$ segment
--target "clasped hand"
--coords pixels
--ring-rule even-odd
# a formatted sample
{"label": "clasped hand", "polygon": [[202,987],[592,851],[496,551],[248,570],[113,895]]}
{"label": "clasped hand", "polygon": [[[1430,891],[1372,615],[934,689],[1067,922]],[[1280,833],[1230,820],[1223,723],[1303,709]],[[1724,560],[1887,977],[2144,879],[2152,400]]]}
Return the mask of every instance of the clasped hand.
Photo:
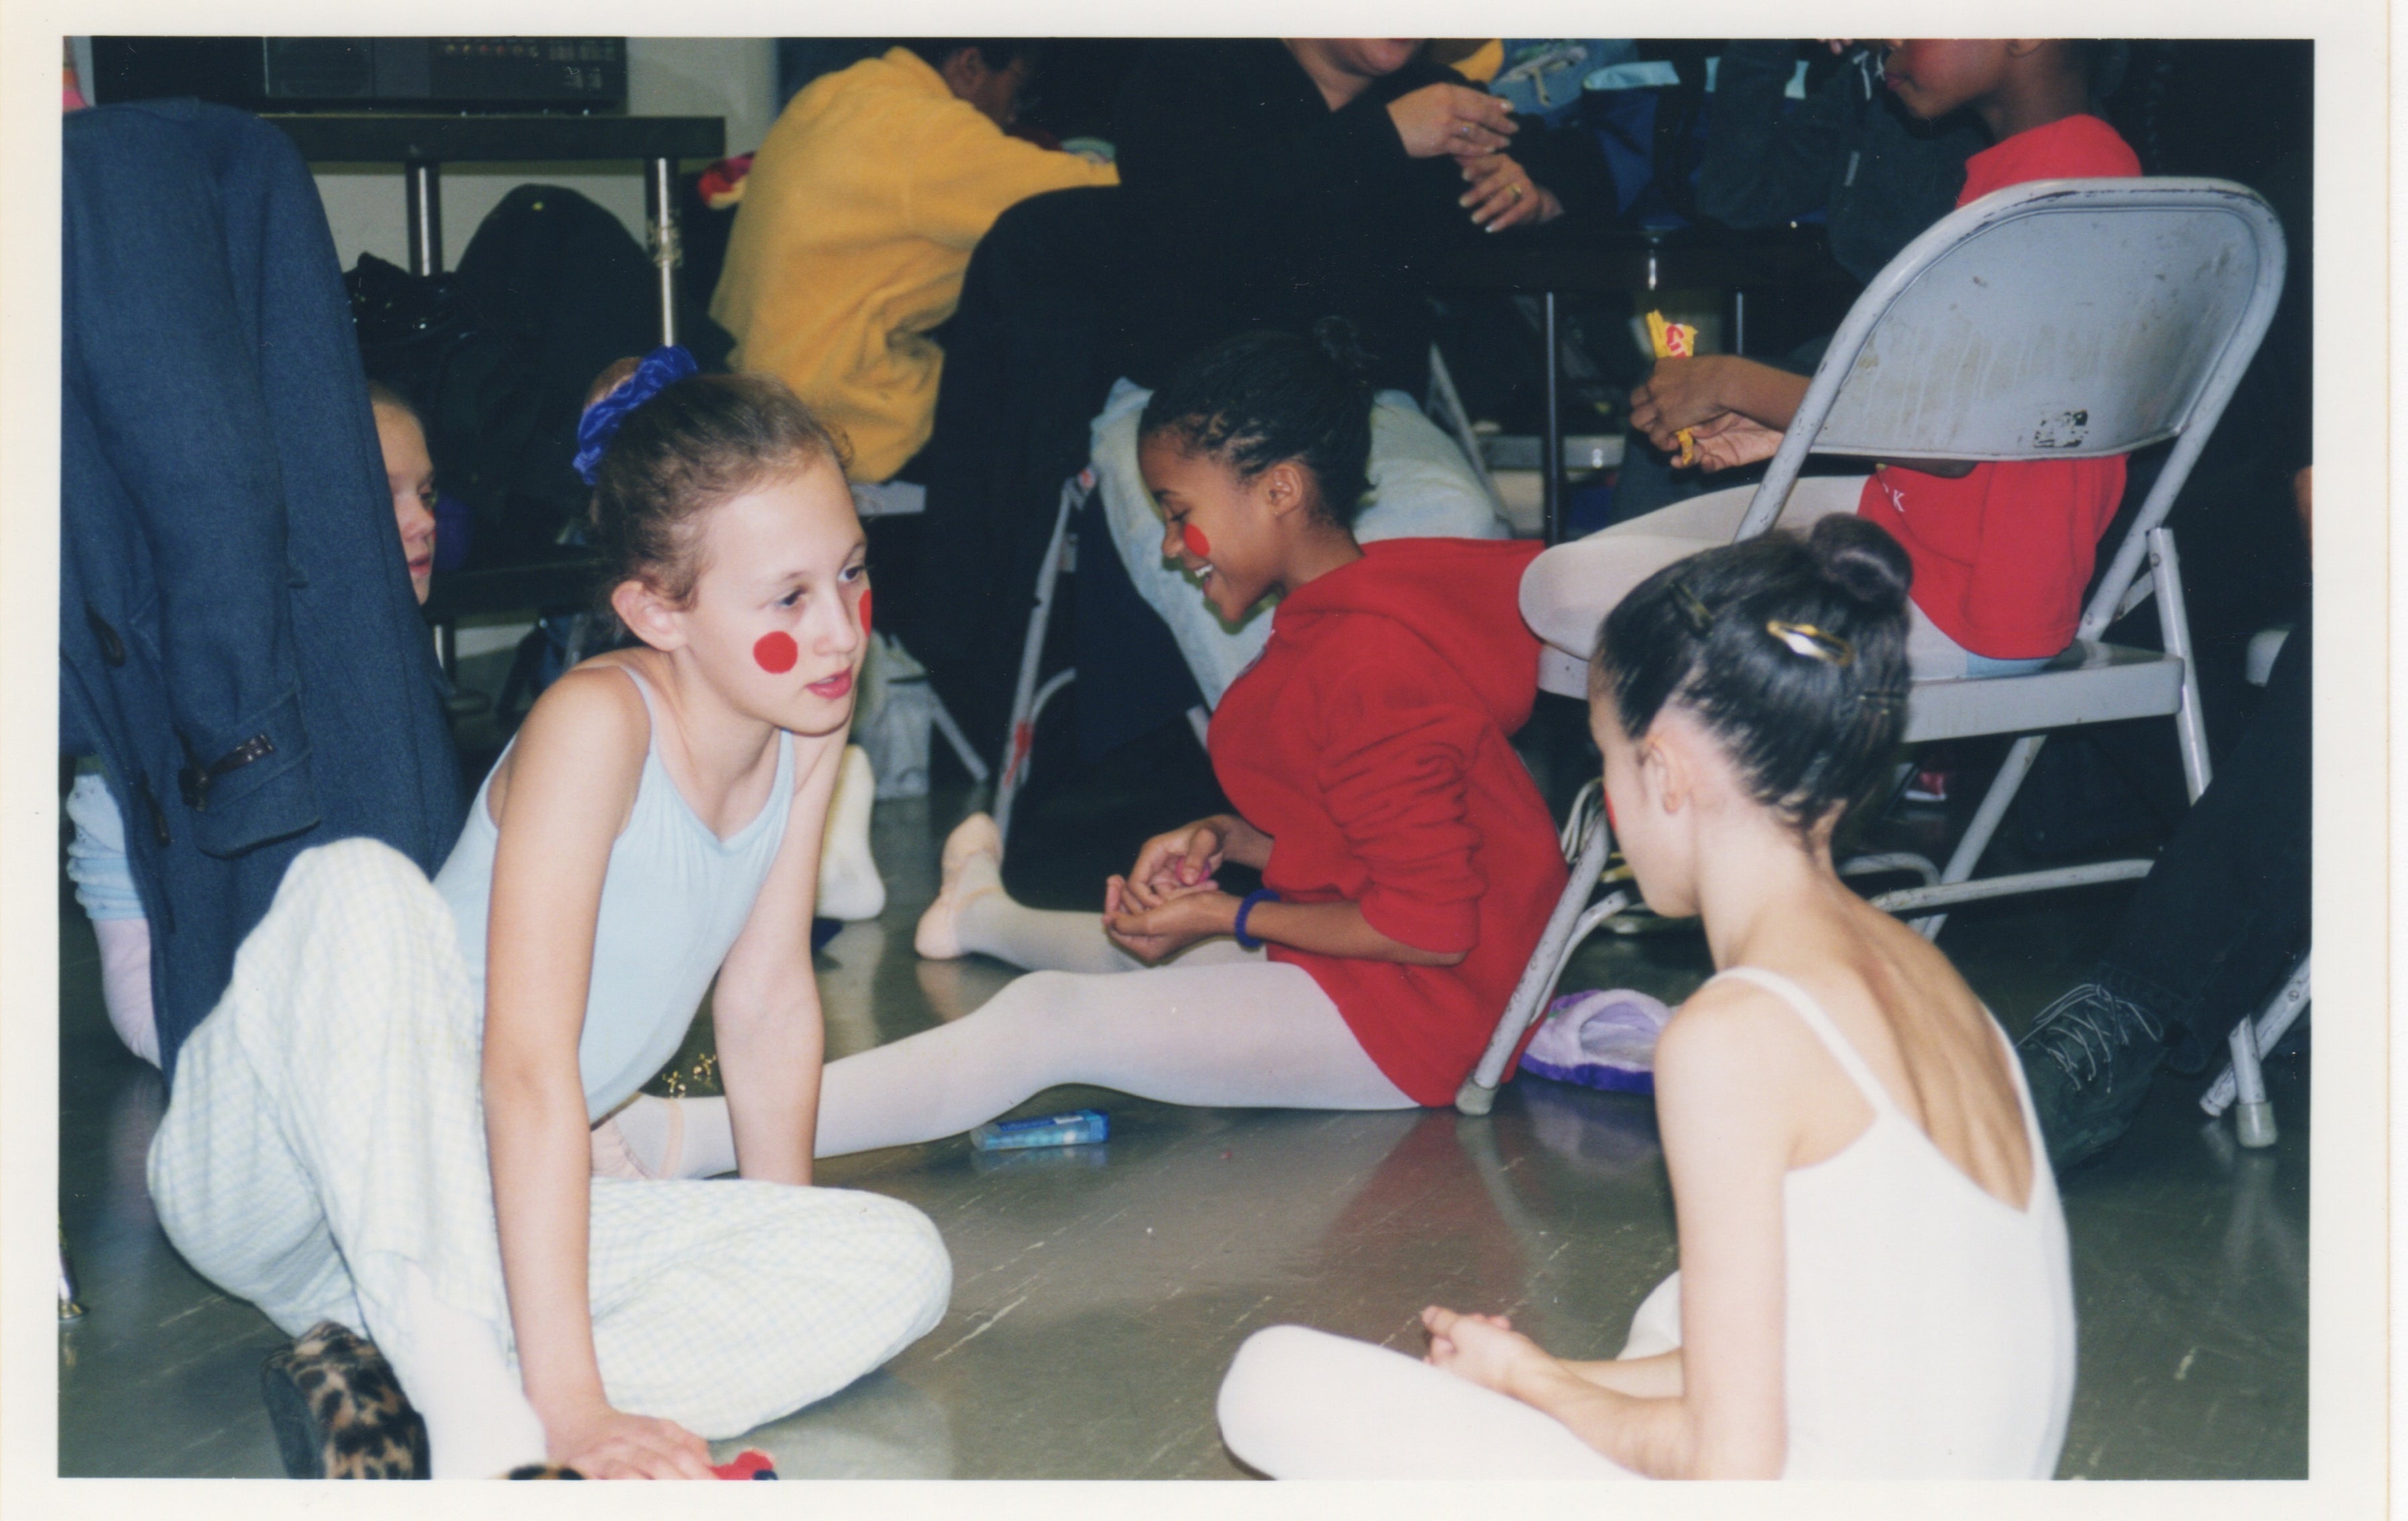
{"label": "clasped hand", "polygon": [[1435,1305],[1425,1308],[1421,1316],[1428,1337],[1427,1363],[1498,1393],[1512,1395],[1516,1371],[1554,1360],[1528,1338],[1513,1330],[1507,1316],[1458,1313]]}
{"label": "clasped hand", "polygon": [[1784,434],[1727,409],[1719,394],[1721,357],[1712,356],[1659,359],[1649,380],[1632,391],[1630,423],[1659,452],[1677,455],[1681,448],[1679,433],[1689,429],[1695,452],[1691,464],[1710,473],[1770,458],[1779,449]]}
{"label": "clasped hand", "polygon": [[1129,875],[1108,878],[1104,908],[1105,931],[1114,942],[1147,963],[1158,962],[1202,939],[1232,932],[1237,900],[1219,890],[1214,874],[1226,857],[1226,842],[1223,830],[1210,820],[1155,836],[1145,843]]}

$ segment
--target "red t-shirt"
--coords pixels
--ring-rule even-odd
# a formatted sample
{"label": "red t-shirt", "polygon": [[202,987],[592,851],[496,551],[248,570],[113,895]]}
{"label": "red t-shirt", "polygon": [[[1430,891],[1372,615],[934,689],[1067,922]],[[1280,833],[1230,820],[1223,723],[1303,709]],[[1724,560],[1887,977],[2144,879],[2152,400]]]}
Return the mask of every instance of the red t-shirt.
{"label": "red t-shirt", "polygon": [[[2118,508],[2126,479],[2126,461],[2117,457],[1990,463],[1953,481],[1901,466],[1880,466],[1864,488],[1858,512],[1887,529],[1904,547],[1914,567],[1913,599],[1942,632],[1970,651],[2000,660],[2054,655],[2073,639],[2098,544]],[[2093,115],[2075,115],[2011,136],[1969,160],[1959,208],[1998,189],[2040,179],[2131,177],[2141,174],[2138,159],[2112,126]]]}
{"label": "red t-shirt", "polygon": [[1366,544],[1364,558],[1306,582],[1280,604],[1264,654],[1229,687],[1210,725],[1210,748],[1217,778],[1238,812],[1275,840],[1263,881],[1289,902],[1355,901],[1374,929],[1419,950],[1467,953],[1459,965],[1437,968],[1329,956],[1272,945],[1269,957],[1306,969],[1336,1005],[1366,1054],[1398,1088],[1423,1105],[1447,1105],[1480,1056],[1565,884],[1567,876],[1551,815],[1507,736],[1527,720],[1535,698],[1539,643],[1518,615],[1518,583],[1539,543],[1427,538]]}

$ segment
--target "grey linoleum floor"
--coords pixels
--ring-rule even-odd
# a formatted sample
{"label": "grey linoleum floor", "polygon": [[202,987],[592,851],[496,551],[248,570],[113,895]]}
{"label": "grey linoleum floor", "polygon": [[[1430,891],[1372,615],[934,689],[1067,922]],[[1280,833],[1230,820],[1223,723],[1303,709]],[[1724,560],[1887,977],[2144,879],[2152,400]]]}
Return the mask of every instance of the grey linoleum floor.
{"label": "grey linoleum floor", "polygon": [[[956,1140],[824,1163],[824,1182],[895,1194],[928,1212],[949,1241],[957,1275],[951,1310],[937,1329],[881,1372],[738,1443],[769,1451],[786,1477],[1243,1478],[1213,1425],[1213,1392],[1235,1348],[1255,1327],[1289,1320],[1417,1351],[1423,1303],[1500,1310],[1561,1354],[1611,1356],[1642,1295],[1675,1264],[1670,1198],[1649,1102],[1525,1079],[1508,1086],[1491,1117],[1181,1110],[1095,1090],[1054,1090],[1028,1112],[1091,1104],[1111,1114],[1108,1145],[990,1161]],[[2304,1477],[2307,1466],[2307,1059],[2288,1056],[2268,1066],[2284,1136],[2272,1153],[2240,1153],[2194,1102],[2206,1079],[2161,1078],[2134,1131],[2103,1161],[2063,1179],[2080,1319],[2080,1381],[2060,1476],[2103,1478]],[[60,1469],[64,1475],[274,1476],[280,1471],[257,1380],[280,1336],[261,1315],[196,1278],[163,1239],[144,1195],[143,1155],[164,1101],[158,1077],[119,1048],[102,1013],[92,934],[70,900],[62,909],[61,1212],[87,1314],[59,1328]],[[1010,975],[996,962],[919,963],[910,947],[912,923],[934,891],[938,842],[970,800],[964,786],[940,784],[934,798],[881,804],[874,843],[891,895],[882,921],[848,926],[820,959],[831,1056],[868,1047],[972,1011]],[[1175,736],[1031,796],[1036,826],[1015,839],[1010,882],[1025,899],[1074,907],[1144,833],[1211,806],[1209,780]],[[2124,888],[1960,914],[1942,940],[2013,1032],[2081,972],[2110,927]],[[1637,985],[1676,998],[1704,975],[1703,946],[1693,933],[1595,940],[1565,985]]]}

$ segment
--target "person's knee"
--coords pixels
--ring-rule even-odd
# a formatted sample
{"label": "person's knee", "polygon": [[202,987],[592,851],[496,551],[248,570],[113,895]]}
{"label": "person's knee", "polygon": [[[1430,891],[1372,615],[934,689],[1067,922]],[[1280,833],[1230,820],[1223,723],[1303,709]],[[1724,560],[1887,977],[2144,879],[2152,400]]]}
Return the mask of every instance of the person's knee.
{"label": "person's knee", "polygon": [[1295,1325],[1280,1325],[1255,1331],[1240,1348],[1222,1382],[1216,1400],[1216,1416],[1228,1451],[1260,1471],[1276,1473],[1280,1467],[1281,1442],[1296,1425],[1291,1416],[1300,1399],[1307,1399],[1312,1371],[1330,1336]]}
{"label": "person's knee", "polygon": [[895,1321],[894,1342],[899,1348],[932,1330],[948,1308],[953,1279],[950,1254],[936,1226],[924,1212],[910,1204],[882,1195],[860,1193],[851,1197],[862,1212],[859,1225],[867,1269],[882,1286],[886,1307]]}

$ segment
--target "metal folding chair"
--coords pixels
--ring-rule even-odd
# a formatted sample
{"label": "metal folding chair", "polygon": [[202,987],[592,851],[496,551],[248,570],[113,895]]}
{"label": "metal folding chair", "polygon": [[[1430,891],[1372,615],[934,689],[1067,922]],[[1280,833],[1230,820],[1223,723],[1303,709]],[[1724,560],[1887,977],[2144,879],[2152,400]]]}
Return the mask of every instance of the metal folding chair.
{"label": "metal folding chair", "polygon": [[[2021,677],[1917,682],[1909,704],[1908,743],[2000,734],[2019,736],[1971,824],[1935,882],[1928,863],[1893,861],[1927,874],[1927,882],[1871,899],[1934,936],[1955,903],[2145,875],[2149,859],[2113,861],[1974,880],[1973,871],[2050,730],[2138,717],[2172,716],[2190,797],[2207,786],[2210,768],[2174,542],[2164,519],[2271,321],[2283,281],[2286,248],[2272,210],[2245,187],[2208,179],[2043,180],[2008,188],[1951,213],[1905,248],[1861,295],[1834,338],[1734,538],[1743,539],[1773,526],[1810,452],[1878,458],[1998,461],[2111,456],[2173,439],[2160,474],[2086,603],[2074,644],[2042,670]],[[1579,911],[1598,877],[1578,871],[1484,1056],[1456,1099],[1465,1112],[1484,1112],[1505,1065],[1576,943],[1555,939],[1607,916]],[[2163,651],[2107,645],[2105,628],[2155,595]],[[1586,696],[1586,653],[1546,648],[1540,685],[1561,696]]]}

